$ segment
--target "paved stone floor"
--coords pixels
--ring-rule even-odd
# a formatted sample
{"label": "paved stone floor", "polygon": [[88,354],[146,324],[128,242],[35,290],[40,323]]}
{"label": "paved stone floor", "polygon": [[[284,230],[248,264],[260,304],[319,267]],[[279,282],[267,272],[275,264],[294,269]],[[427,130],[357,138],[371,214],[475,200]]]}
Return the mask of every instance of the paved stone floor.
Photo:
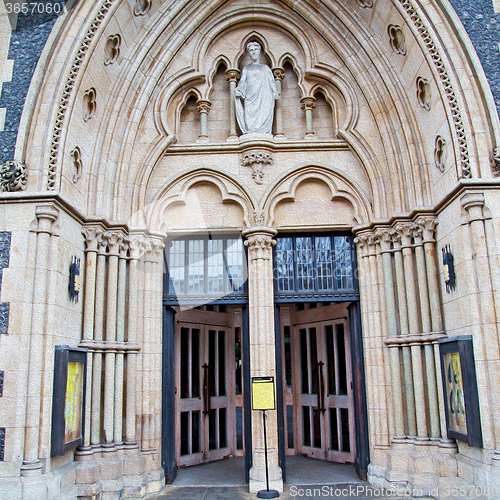
{"label": "paved stone floor", "polygon": [[[287,457],[287,480],[283,492],[279,498],[283,500],[300,499],[304,500],[315,499],[336,499],[340,500],[353,498],[364,499],[399,499],[410,500],[411,496],[402,494],[398,496],[395,492],[389,492],[385,496],[380,489],[371,487],[366,483],[358,478],[352,466],[348,465],[333,464],[303,457]],[[163,492],[147,496],[147,500],[255,500],[257,495],[248,493],[248,487],[244,480],[244,458],[233,458],[231,459],[179,470],[177,477],[172,485],[167,485]]]}

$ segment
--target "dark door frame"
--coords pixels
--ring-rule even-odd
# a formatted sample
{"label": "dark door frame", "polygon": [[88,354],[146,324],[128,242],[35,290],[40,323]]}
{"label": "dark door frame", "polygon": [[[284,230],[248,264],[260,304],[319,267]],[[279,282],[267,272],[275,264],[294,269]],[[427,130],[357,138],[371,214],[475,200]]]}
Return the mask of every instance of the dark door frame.
{"label": "dark door frame", "polygon": [[[366,386],[365,373],[359,301],[354,300],[348,305],[351,352],[353,388],[354,398],[354,410],[356,445],[355,470],[361,479],[366,480],[368,465],[370,461],[369,450],[368,417],[366,399]],[[277,403],[278,435],[278,450],[279,464],[282,469],[283,479],[286,480],[286,464],[284,408],[283,389],[283,383],[281,327],[279,304],[275,304],[275,339]]]}
{"label": "dark door frame", "polygon": [[[163,342],[162,357],[162,465],[165,475],[165,483],[170,484],[175,480],[177,473],[177,463],[175,457],[175,329],[175,310],[171,305],[163,304],[163,333],[162,338]],[[250,392],[251,388],[250,367],[250,351],[248,305],[244,304],[242,308],[242,348],[244,413],[245,472],[246,481],[249,482],[249,475],[252,464],[251,408]]]}

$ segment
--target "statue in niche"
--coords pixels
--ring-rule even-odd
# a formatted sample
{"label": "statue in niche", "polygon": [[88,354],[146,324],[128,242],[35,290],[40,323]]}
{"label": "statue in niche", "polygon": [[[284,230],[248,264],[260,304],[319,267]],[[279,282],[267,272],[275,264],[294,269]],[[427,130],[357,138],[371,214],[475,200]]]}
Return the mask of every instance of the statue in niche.
{"label": "statue in niche", "polygon": [[235,91],[235,99],[236,117],[240,128],[243,133],[242,137],[261,136],[268,136],[272,138],[272,128],[274,113],[275,100],[279,99],[280,95],[277,85],[270,67],[260,62],[261,45],[257,42],[249,42],[247,46],[252,62],[243,68],[240,81]]}

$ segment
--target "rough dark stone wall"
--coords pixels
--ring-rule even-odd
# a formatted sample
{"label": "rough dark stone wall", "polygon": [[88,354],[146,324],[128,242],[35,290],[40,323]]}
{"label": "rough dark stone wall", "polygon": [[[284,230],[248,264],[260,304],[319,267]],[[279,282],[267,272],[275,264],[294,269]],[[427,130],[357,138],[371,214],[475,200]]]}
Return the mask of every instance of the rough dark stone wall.
{"label": "rough dark stone wall", "polygon": [[[0,295],[1,293],[2,279],[3,273],[3,269],[9,267],[10,259],[11,237],[11,232],[2,232],[0,235]],[[10,303],[0,303],[0,334],[8,334],[8,323],[9,319]]]}
{"label": "rough dark stone wall", "polygon": [[[51,31],[58,16],[57,14],[31,13],[25,14],[19,13],[16,30],[11,35],[8,58],[14,60],[12,82],[4,82],[0,100],[0,108],[7,108],[4,131],[0,132],[0,163],[14,159],[14,153],[16,140],[24,104],[33,75],[40,56]],[[40,3],[53,5],[57,3],[63,6],[67,0],[50,0]]]}
{"label": "rough dark stone wall", "polygon": [[495,13],[493,7],[493,0],[450,0],[450,1],[466,29],[477,52],[491,87],[499,116],[500,114],[500,50],[499,46],[500,40],[500,14]]}

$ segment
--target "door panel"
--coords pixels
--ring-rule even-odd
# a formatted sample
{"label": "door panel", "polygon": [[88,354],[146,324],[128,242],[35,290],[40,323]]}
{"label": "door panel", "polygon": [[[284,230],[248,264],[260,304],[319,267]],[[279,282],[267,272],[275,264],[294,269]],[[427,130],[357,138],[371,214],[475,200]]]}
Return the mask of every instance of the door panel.
{"label": "door panel", "polygon": [[[284,399],[287,431],[286,432],[287,454],[306,454],[310,457],[344,463],[354,461],[355,451],[352,376],[348,321],[346,304],[334,304],[329,306],[313,308],[301,311],[291,311],[292,306],[281,306],[283,345],[285,353],[284,360]],[[286,357],[287,343],[289,343],[290,357]]]}
{"label": "door panel", "polygon": [[[176,439],[177,444],[176,457],[180,466],[188,466],[210,461],[221,459],[230,454],[235,455],[243,455],[243,397],[241,388],[241,314],[231,309],[229,313],[198,310],[179,313],[176,329]],[[196,324],[195,320],[207,321]]]}

